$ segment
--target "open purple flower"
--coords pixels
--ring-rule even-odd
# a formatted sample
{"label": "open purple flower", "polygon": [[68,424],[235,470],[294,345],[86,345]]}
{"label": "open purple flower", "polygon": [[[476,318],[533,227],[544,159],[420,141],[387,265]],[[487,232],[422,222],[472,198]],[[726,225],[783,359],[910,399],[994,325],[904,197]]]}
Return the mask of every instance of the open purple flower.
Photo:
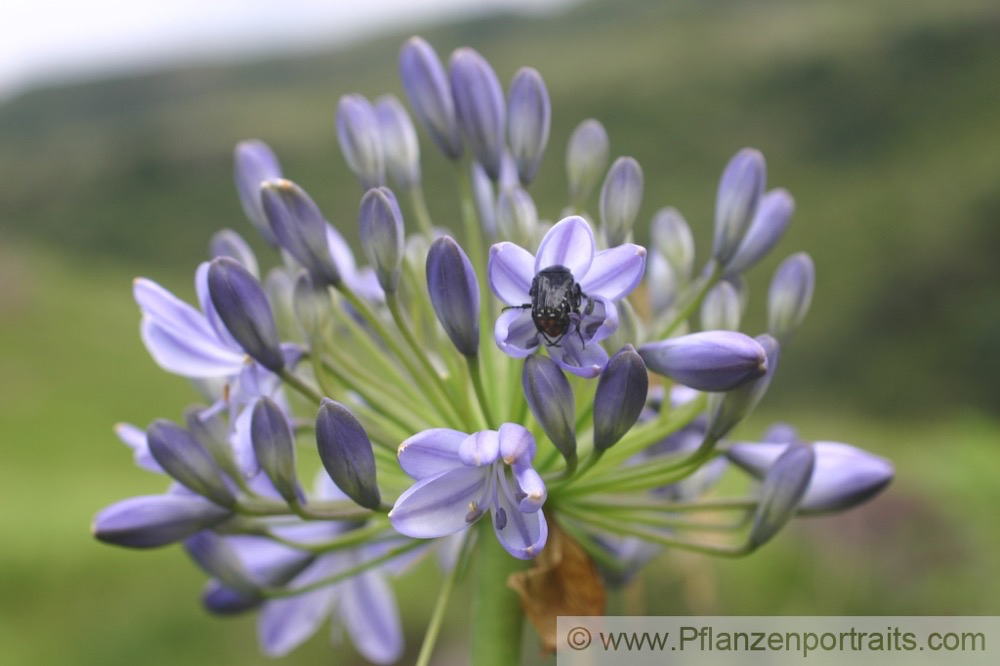
{"label": "open purple flower", "polygon": [[543,549],[547,536],[547,524],[541,509],[547,494],[544,482],[531,465],[537,447],[531,433],[520,425],[505,422],[498,431],[486,430],[468,434],[445,428],[426,430],[404,441],[399,448],[398,456],[401,467],[418,482],[399,497],[389,515],[393,527],[402,534],[416,538],[434,538],[453,534],[469,527],[489,510],[498,540],[510,554],[520,559],[531,559]]}
{"label": "open purple flower", "polygon": [[596,252],[593,230],[581,216],[570,216],[557,223],[544,236],[535,255],[513,243],[503,242],[491,247],[488,269],[489,282],[495,294],[509,306],[497,319],[494,332],[495,340],[502,351],[515,358],[528,357],[544,345],[553,359],[565,370],[582,377],[596,377],[605,366],[609,355],[598,343],[618,329],[618,315],[614,301],[623,298],[637,286],[644,273],[646,250],[638,245],[626,244]]}

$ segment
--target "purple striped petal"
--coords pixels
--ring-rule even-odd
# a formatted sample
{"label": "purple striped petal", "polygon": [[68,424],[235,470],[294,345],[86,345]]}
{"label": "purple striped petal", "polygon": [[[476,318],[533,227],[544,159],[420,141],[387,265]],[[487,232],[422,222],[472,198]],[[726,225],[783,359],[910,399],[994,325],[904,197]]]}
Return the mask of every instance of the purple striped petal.
{"label": "purple striped petal", "polygon": [[536,257],[533,275],[546,268],[554,266],[565,266],[578,279],[586,275],[594,259],[595,243],[593,232],[590,226],[581,216],[570,216],[560,221],[547,232],[540,243]]}
{"label": "purple striped petal", "polygon": [[463,464],[470,467],[482,467],[494,463],[500,455],[501,443],[501,435],[495,430],[483,430],[469,435],[461,444],[459,448],[459,456]]}
{"label": "purple striped petal", "polygon": [[608,360],[607,352],[600,345],[593,342],[584,345],[576,335],[566,335],[558,346],[548,346],[549,355],[566,371],[581,377],[588,378],[597,377],[605,366]]}
{"label": "purple striped petal", "polygon": [[[547,525],[543,511],[536,511],[529,513],[523,513],[517,504],[513,503],[506,493],[500,492],[498,496],[498,506],[492,506],[491,511],[495,533],[502,546],[515,558],[526,560],[534,558],[544,546],[547,538]],[[501,530],[497,528],[498,523],[497,517],[498,509],[503,509],[507,519],[499,521],[503,526]]]}
{"label": "purple striped petal", "polygon": [[469,436],[465,433],[444,427],[426,430],[411,437],[400,444],[397,454],[400,465],[409,476],[418,480],[450,470],[463,465],[459,455],[459,446]]}
{"label": "purple striped petal", "polygon": [[163,474],[165,472],[155,460],[149,450],[145,431],[137,426],[126,423],[119,423],[113,428],[119,439],[133,450],[134,460],[137,466],[150,471]]}
{"label": "purple striped petal", "polygon": [[541,342],[529,309],[512,309],[504,312],[497,319],[494,332],[495,340],[500,349],[509,356],[516,358],[524,358],[535,352]]}
{"label": "purple striped petal", "polygon": [[449,535],[466,528],[469,524],[466,518],[472,508],[480,505],[488,475],[493,473],[491,467],[482,468],[462,466],[421,480],[402,494],[388,515],[393,526],[401,534],[416,538],[431,538]]}
{"label": "purple striped petal", "polygon": [[244,362],[244,356],[227,349],[207,337],[203,338],[196,335],[186,335],[164,327],[149,317],[145,317],[141,323],[140,334],[144,344],[155,362],[161,367],[169,372],[191,378],[229,377],[238,373]]}
{"label": "purple striped petal", "polygon": [[533,437],[529,431],[521,425],[507,422],[501,425],[498,433],[499,453],[505,463],[511,465],[520,462],[525,462],[530,465],[536,453],[536,445]]}
{"label": "purple striped petal", "polygon": [[517,306],[528,304],[532,301],[529,292],[535,272],[535,257],[519,246],[509,242],[503,242],[491,246],[487,272],[490,285],[496,295],[508,305]]}
{"label": "purple striped petal", "polygon": [[630,293],[640,282],[645,269],[646,251],[643,247],[632,244],[624,244],[613,248],[597,252],[589,269],[579,283],[583,292],[590,297],[601,296],[612,301],[620,299]]}
{"label": "purple striped petal", "polygon": [[377,664],[389,664],[398,661],[403,652],[404,644],[400,613],[393,593],[385,578],[376,571],[369,570],[345,581],[343,585],[339,614],[356,648],[367,660]]}
{"label": "purple striped petal", "polygon": [[[314,634],[330,615],[335,605],[340,586],[334,585],[296,596],[273,600],[264,604],[258,620],[258,634],[261,650],[270,657],[278,657],[286,655]],[[330,576],[343,569],[344,554],[337,553],[321,558],[292,581],[292,587],[300,587]]]}

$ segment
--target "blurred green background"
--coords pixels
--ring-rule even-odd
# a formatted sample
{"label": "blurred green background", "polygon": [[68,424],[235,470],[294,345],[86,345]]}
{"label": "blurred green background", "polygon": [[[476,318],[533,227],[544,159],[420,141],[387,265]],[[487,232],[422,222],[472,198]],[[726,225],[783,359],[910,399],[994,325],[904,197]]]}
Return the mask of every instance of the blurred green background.
{"label": "blurred green background", "polygon": [[[505,84],[521,64],[541,70],[553,99],[553,133],[534,195],[544,218],[557,216],[565,197],[564,150],[570,131],[583,118],[599,117],[611,135],[612,156],[634,155],[646,173],[640,228],[663,205],[676,205],[693,225],[703,259],[708,245],[717,179],[730,155],[746,144],[760,149],[768,159],[769,186],[786,186],[797,199],[796,217],[778,252],[752,274],[750,331],[761,329],[767,280],[781,257],[803,249],[815,258],[818,275],[813,311],[783,361],[768,398],[740,434],[750,439],[775,417],[796,423],[805,437],[849,442],[894,459],[898,479],[876,502],[841,516],[799,521],[755,556],[734,562],[668,554],[637,585],[612,599],[611,611],[674,614],[1000,614],[1000,414],[1000,260],[1000,8],[993,0],[628,1],[587,3],[545,18],[499,17],[439,27],[414,26],[444,55],[466,43],[487,56]],[[145,424],[160,416],[177,418],[194,395],[185,380],[159,372],[140,344],[130,279],[149,276],[188,299],[193,295],[192,275],[214,230],[228,225],[250,236],[232,185],[231,152],[238,139],[261,137],[277,151],[287,174],[306,188],[338,227],[353,237],[360,190],[341,160],[333,132],[333,109],[341,93],[403,94],[395,70],[403,33],[327,54],[226,66],[209,66],[33,91],[0,106],[0,664],[266,663],[256,650],[253,620],[208,617],[197,604],[203,577],[176,548],[137,553],[96,544],[88,524],[99,508],[131,494],[159,492],[163,481],[137,470],[110,428],[118,420]],[[448,164],[425,141],[423,163],[430,208],[439,224],[458,218]],[[408,579],[401,594],[411,651],[416,649],[434,598]],[[440,663],[463,663],[467,599],[453,602]],[[338,663],[321,635],[287,659],[287,663]],[[433,564],[415,577],[434,580]]]}

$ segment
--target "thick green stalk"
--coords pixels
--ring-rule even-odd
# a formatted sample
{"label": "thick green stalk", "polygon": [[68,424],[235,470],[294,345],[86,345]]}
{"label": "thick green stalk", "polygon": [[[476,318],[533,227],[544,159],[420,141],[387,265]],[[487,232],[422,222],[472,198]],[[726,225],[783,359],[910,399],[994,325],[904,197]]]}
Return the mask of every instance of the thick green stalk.
{"label": "thick green stalk", "polygon": [[506,585],[509,574],[525,569],[528,563],[513,557],[503,549],[493,532],[492,523],[488,520],[480,520],[476,570],[472,627],[471,663],[475,666],[507,666],[520,663],[523,614],[518,595]]}

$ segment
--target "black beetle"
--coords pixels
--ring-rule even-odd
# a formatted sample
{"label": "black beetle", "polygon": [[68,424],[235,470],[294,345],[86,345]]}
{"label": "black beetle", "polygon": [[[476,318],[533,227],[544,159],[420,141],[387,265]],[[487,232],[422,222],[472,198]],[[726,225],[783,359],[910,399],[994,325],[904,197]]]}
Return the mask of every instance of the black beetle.
{"label": "black beetle", "polygon": [[582,292],[581,288],[568,268],[560,265],[554,265],[539,271],[533,279],[529,292],[531,303],[518,306],[512,306],[503,309],[531,309],[532,319],[537,330],[549,346],[558,346],[563,337],[568,333],[572,324],[576,324],[578,333],[583,343],[583,337],[579,330],[580,309],[584,302],[588,302],[584,313],[589,314],[593,309],[593,301]]}

